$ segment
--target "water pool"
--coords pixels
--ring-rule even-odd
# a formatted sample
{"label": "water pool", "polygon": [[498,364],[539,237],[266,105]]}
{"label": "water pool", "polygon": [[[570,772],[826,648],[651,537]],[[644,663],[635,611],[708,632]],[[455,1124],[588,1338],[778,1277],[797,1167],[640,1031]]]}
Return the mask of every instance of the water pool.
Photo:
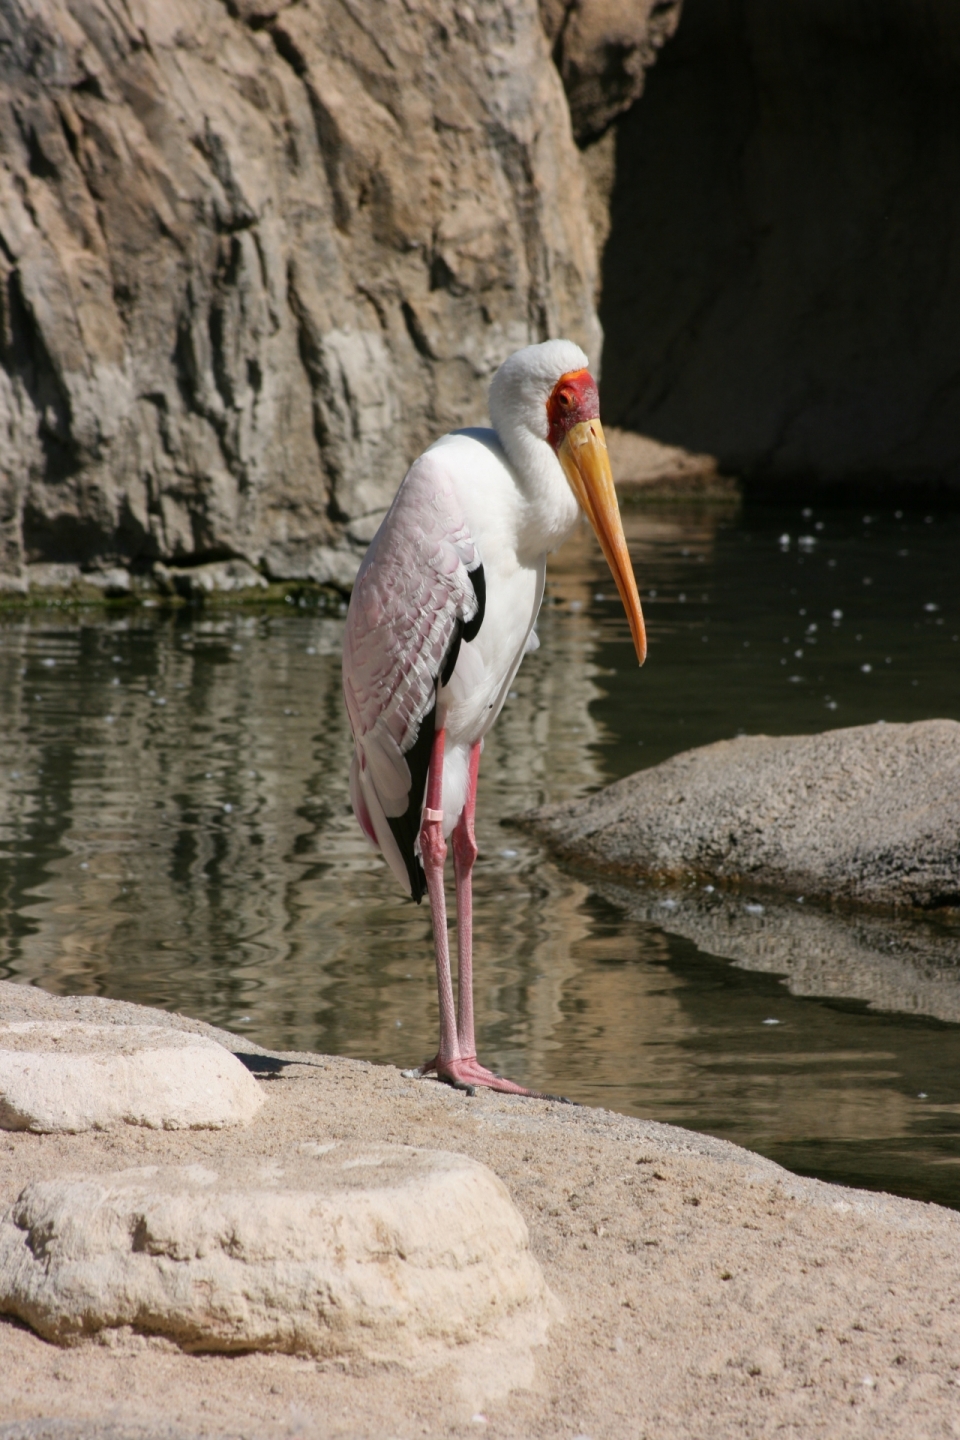
{"label": "water pool", "polygon": [[[960,716],[960,516],[917,512],[626,508],[625,524],[649,623],[650,660],[638,671],[615,589],[589,533],[580,533],[552,563],[537,655],[529,657],[482,759],[475,899],[478,1034],[482,1058],[516,1079],[585,1102],[706,1130],[758,1150],[802,1172],[960,1205],[960,925],[942,917],[911,921],[835,916],[778,904],[745,919],[739,901],[627,891],[559,867],[503,819],[542,801],[582,793],[685,748],[743,732],[798,733],[840,725]],[[361,837],[347,807],[349,736],[338,683],[342,618],[309,602],[278,607],[9,612],[0,621],[0,977],[62,993],[96,993],[184,1011],[278,1048],[313,1048],[408,1066],[433,1051],[437,1024],[428,910],[407,902]]]}

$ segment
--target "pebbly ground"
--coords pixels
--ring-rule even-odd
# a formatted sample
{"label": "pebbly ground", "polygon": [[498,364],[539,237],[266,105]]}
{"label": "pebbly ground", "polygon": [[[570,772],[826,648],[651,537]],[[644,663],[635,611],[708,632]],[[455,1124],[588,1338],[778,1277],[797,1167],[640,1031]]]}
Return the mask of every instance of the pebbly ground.
{"label": "pebbly ground", "polygon": [[[479,1093],[472,1098],[429,1081],[406,1081],[395,1068],[318,1055],[286,1055],[261,1081],[267,1102],[249,1126],[219,1131],[164,1132],[128,1127],[71,1137],[0,1133],[0,1206],[6,1207],[29,1179],[163,1162],[215,1164],[274,1157],[302,1140],[362,1138],[459,1151],[485,1162],[503,1179],[530,1229],[532,1248],[563,1311],[544,1344],[530,1347],[524,1335],[405,1367],[273,1355],[186,1355],[165,1342],[131,1333],[65,1351],[47,1344],[16,1322],[0,1319],[0,1434],[4,1440],[198,1436],[416,1437],[420,1436],[583,1437],[593,1440],[673,1437],[960,1436],[960,1215],[941,1208],[800,1179],[760,1157],[702,1135],[597,1110]],[[0,983],[0,1017],[158,1022],[212,1034],[234,1050],[263,1054],[256,1047],[196,1022],[105,1000],[56,1000],[35,990]]]}

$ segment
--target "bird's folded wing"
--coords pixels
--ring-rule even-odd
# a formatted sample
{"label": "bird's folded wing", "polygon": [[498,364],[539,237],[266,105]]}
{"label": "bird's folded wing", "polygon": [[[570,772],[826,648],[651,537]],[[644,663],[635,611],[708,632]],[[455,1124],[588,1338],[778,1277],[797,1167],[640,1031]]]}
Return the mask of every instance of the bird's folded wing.
{"label": "bird's folded wing", "polygon": [[391,846],[383,841],[376,811],[382,811],[402,852],[406,873],[415,894],[418,887],[413,852],[423,799],[438,684],[449,677],[465,626],[475,630],[482,597],[479,555],[445,469],[436,456],[426,455],[413,464],[361,567],[352,597],[345,630],[343,672],[345,698],[358,753],[359,777],[383,851],[392,862]]}

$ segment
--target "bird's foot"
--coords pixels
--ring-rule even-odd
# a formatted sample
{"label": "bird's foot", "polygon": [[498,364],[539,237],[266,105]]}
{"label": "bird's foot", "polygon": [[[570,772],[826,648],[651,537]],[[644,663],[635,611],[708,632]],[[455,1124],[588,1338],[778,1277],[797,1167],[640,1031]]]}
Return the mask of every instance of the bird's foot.
{"label": "bird's foot", "polygon": [[499,1076],[480,1064],[476,1056],[466,1057],[443,1062],[437,1054],[432,1060],[426,1061],[419,1067],[401,1072],[405,1078],[422,1078],[433,1075],[442,1082],[473,1096],[478,1087],[491,1089],[497,1092],[564,1103],[572,1103],[564,1097],[552,1095],[526,1088],[504,1077]]}

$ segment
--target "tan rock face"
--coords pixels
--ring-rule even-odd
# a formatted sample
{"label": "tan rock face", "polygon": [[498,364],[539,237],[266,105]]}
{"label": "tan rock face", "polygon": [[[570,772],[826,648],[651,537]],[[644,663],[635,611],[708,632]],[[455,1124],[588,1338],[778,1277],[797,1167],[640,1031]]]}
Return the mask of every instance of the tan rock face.
{"label": "tan rock face", "polygon": [[264,1102],[255,1079],[238,1059],[221,1045],[200,1035],[184,1034],[160,1026],[25,1021],[0,1025],[0,1129],[75,1133],[123,1123],[157,1129],[214,1128],[250,1121]]}
{"label": "tan rock face", "polygon": [[685,752],[577,802],[543,807],[524,821],[563,855],[622,873],[680,876],[693,873],[736,882],[746,881],[815,896],[878,904],[938,907],[960,906],[960,724],[949,719],[914,723],[853,727],[810,736],[744,737]]}
{"label": "tan rock face", "polygon": [[611,426],[605,428],[612,469],[619,489],[632,495],[688,495],[709,498],[735,500],[739,492],[735,479],[719,475],[715,457],[695,454],[678,447],[664,445],[646,436]]}
{"label": "tan rock face", "polygon": [[217,0],[142,0],[121,10],[103,0],[36,0],[8,8],[0,53],[0,282],[0,584],[23,586],[25,562],[147,565],[239,556],[277,576],[349,581],[361,549],[414,453],[443,429],[483,419],[488,378],[509,350],[552,334],[569,334],[596,357],[595,254],[564,94],[533,0],[493,0],[472,7],[441,0],[416,8],[376,2],[223,5]]}
{"label": "tan rock face", "polygon": [[574,132],[581,144],[598,138],[616,117],[632,105],[642,92],[645,72],[654,61],[660,48],[676,29],[680,17],[681,0],[540,0],[540,12],[568,98]]}
{"label": "tan rock face", "polygon": [[111,1174],[28,1184],[0,1225],[0,1310],[21,1318],[47,1339],[66,1344],[104,1329],[128,1325],[171,1338],[186,1349],[232,1351],[259,1349],[404,1359],[432,1341],[459,1345],[478,1339],[522,1310],[533,1329],[544,1329],[549,1299],[539,1267],[529,1253],[527,1228],[503,1184],[487,1167],[464,1156],[398,1146],[306,1141],[275,1161],[237,1162],[231,1167],[157,1165]]}

